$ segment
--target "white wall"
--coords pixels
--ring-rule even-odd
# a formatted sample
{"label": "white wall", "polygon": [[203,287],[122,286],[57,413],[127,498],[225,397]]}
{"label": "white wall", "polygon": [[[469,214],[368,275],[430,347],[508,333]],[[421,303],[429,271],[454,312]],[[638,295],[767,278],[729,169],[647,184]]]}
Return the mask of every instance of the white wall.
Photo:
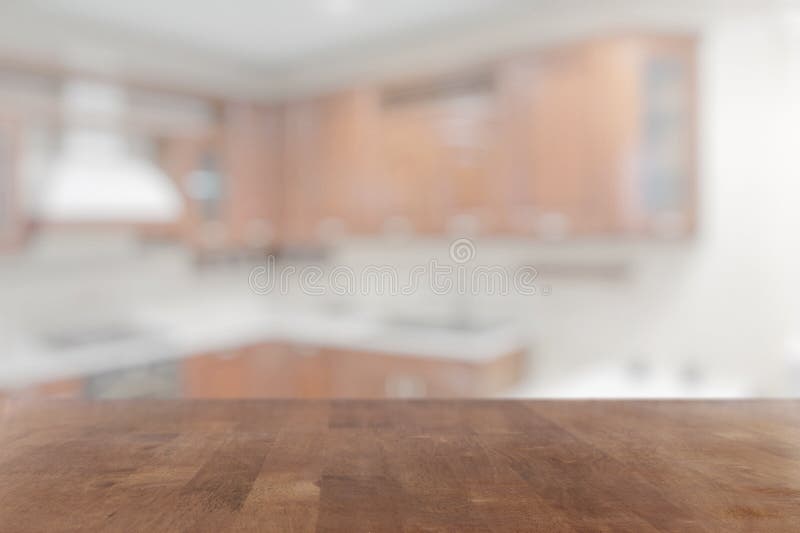
{"label": "white wall", "polygon": [[800,134],[800,107],[797,103],[800,75],[800,47],[796,46],[799,27],[793,29],[777,19],[752,19],[721,22],[710,28],[703,43],[701,93],[703,116],[703,194],[704,232],[691,270],[682,289],[675,315],[670,317],[676,333],[685,331],[686,343],[700,350],[721,369],[735,369],[760,376],[778,377],[787,339],[800,325],[798,313],[798,282],[796,273],[800,271],[800,211],[796,203],[800,197],[800,168],[797,157]]}

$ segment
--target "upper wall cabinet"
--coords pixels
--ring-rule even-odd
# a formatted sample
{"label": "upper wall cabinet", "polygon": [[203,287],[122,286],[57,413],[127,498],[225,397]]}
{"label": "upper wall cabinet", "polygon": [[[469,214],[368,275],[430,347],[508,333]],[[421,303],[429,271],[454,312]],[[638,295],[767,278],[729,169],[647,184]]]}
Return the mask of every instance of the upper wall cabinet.
{"label": "upper wall cabinet", "polygon": [[229,102],[220,107],[217,126],[202,131],[168,135],[161,138],[160,166],[179,188],[185,207],[179,226],[182,237],[199,252],[212,252],[230,250],[264,250],[274,245],[279,236],[284,192],[281,174],[282,116],[278,109],[250,104]]}
{"label": "upper wall cabinet", "polygon": [[320,98],[291,103],[286,106],[284,119],[285,135],[284,159],[285,193],[284,239],[290,244],[328,243],[344,235],[371,235],[388,232],[428,235],[461,230],[491,232],[502,208],[495,184],[493,167],[497,158],[496,108],[491,78],[484,76],[462,80],[388,89],[366,88],[346,91]]}
{"label": "upper wall cabinet", "polygon": [[284,192],[283,241],[290,244],[329,243],[347,234],[364,234],[379,232],[382,213],[388,210],[389,200],[379,164],[378,151],[380,139],[380,104],[377,91],[367,89],[357,89],[310,100],[291,102],[284,108]]}
{"label": "upper wall cabinet", "polygon": [[386,183],[394,200],[387,214],[407,221],[410,230],[424,234],[486,234],[495,231],[498,215],[502,210],[495,173],[498,144],[496,107],[493,76],[488,72],[459,78],[452,78],[409,89],[386,91],[383,96],[383,160]]}
{"label": "upper wall cabinet", "polygon": [[229,104],[224,107],[220,143],[220,161],[222,173],[227,183],[227,189],[224,193],[225,219],[230,242],[235,245],[262,250],[272,245],[277,238],[280,219],[281,192],[280,164],[281,146],[280,113],[274,108],[257,106],[250,104]]}
{"label": "upper wall cabinet", "polygon": [[306,244],[315,240],[316,226],[323,218],[324,177],[320,156],[322,140],[321,121],[321,106],[315,99],[288,103],[283,110],[283,122],[284,134],[282,174],[283,184],[282,195],[283,203],[280,240],[285,244]]}
{"label": "upper wall cabinet", "polygon": [[380,140],[380,103],[377,92],[373,89],[356,89],[322,98],[320,123],[321,141],[319,146],[324,196],[321,203],[323,219],[316,229],[318,237],[325,241],[333,240],[346,233],[356,235],[380,231],[381,216],[386,210],[387,200],[379,154]]}
{"label": "upper wall cabinet", "polygon": [[397,230],[419,235],[516,235],[551,240],[605,237],[639,238],[644,237],[675,238],[690,235],[695,227],[695,92],[694,40],[687,37],[646,37],[628,36],[587,41],[517,56],[468,74],[375,88],[346,90],[333,95],[290,103],[284,108],[283,237],[286,243],[328,243],[345,234],[373,234]]}
{"label": "upper wall cabinet", "polygon": [[630,38],[600,40],[561,48],[506,62],[499,68],[499,99],[504,161],[500,167],[509,200],[507,224],[510,231],[553,239],[593,236],[639,236],[678,237],[690,234],[695,224],[695,113],[693,40],[686,38]]}

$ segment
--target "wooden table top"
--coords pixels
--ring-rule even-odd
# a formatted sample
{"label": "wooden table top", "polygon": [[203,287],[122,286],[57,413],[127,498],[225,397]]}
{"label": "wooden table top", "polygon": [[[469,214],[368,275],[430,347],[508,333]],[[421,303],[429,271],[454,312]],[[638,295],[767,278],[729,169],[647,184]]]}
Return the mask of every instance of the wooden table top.
{"label": "wooden table top", "polygon": [[483,531],[798,531],[800,527],[800,401],[691,402],[323,401],[128,401],[101,404],[65,403],[0,404],[0,531],[230,531],[447,531],[460,532]]}

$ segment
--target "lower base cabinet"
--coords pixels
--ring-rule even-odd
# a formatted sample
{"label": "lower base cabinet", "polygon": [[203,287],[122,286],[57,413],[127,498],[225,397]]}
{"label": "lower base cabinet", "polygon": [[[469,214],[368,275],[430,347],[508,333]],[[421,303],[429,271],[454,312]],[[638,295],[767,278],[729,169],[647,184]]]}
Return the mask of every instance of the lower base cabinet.
{"label": "lower base cabinet", "polygon": [[181,360],[160,362],[106,372],[89,376],[42,383],[19,390],[0,391],[0,397],[113,399],[140,398],[240,399],[254,398],[349,398],[354,399],[377,398],[454,398],[487,397],[502,393],[520,379],[524,370],[524,353],[519,351],[478,362],[452,358],[437,358],[283,343],[266,343],[229,350],[202,354]]}
{"label": "lower base cabinet", "polygon": [[364,351],[358,351],[291,344],[274,344],[245,348],[231,352],[208,354],[184,360],[182,376],[184,396],[191,398],[403,398],[426,397],[478,397],[495,395],[513,385],[523,374],[524,355],[522,351],[508,353],[500,357],[480,362],[469,362],[457,359],[423,357]]}

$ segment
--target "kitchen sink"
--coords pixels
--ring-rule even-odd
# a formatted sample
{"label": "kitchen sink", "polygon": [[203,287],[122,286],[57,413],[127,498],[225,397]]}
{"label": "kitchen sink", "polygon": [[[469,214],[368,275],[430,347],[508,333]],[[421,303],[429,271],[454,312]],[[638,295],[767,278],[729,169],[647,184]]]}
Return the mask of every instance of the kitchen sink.
{"label": "kitchen sink", "polygon": [[467,318],[427,319],[403,317],[394,317],[387,320],[386,324],[391,327],[407,328],[411,329],[446,332],[479,334],[495,330],[506,325],[507,322],[499,319],[491,320],[482,320]]}
{"label": "kitchen sink", "polygon": [[131,341],[148,337],[150,333],[128,325],[118,324],[68,329],[45,333],[40,337],[47,348],[59,351],[79,349],[100,344],[112,344]]}

